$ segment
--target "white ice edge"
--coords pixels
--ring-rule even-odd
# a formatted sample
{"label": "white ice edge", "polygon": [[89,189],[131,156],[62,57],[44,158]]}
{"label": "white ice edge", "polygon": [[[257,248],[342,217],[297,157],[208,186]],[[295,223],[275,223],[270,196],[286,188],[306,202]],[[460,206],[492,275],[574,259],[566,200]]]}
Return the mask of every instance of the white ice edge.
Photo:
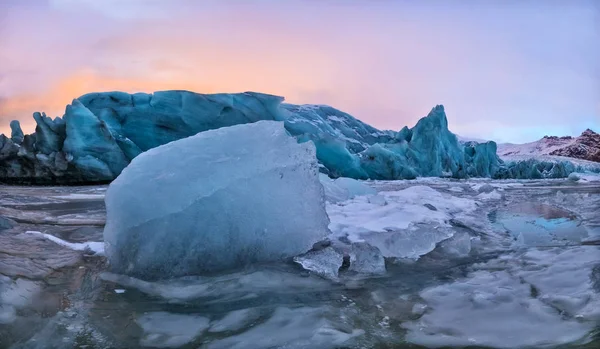
{"label": "white ice edge", "polygon": [[79,251],[83,251],[89,249],[97,255],[104,255],[104,242],[92,242],[94,241],[79,243],[72,243],[61,239],[50,234],[44,233],[37,231],[27,231],[24,233],[40,236],[57,244],[73,250]]}
{"label": "white ice edge", "polygon": [[53,196],[52,198],[58,199],[71,200],[104,200],[105,194],[87,194],[73,193],[71,194],[65,195]]}

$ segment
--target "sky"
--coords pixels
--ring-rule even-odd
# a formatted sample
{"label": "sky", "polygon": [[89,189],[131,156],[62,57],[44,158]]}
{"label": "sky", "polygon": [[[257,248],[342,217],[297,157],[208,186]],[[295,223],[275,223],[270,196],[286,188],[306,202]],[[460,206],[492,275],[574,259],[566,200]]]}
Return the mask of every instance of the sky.
{"label": "sky", "polygon": [[85,93],[103,91],[149,92],[170,89],[184,89],[202,93],[255,91],[284,96],[289,103],[327,104],[349,113],[378,128],[398,130],[407,124],[410,128],[437,103],[445,106],[451,130],[461,136],[517,143],[533,141],[545,135],[577,135],[587,128],[600,131],[600,0],[426,0],[422,1],[344,0],[0,0],[0,133],[10,133],[9,120],[18,119],[27,133],[34,130],[33,111],[44,111],[50,116],[63,116],[66,104]]}

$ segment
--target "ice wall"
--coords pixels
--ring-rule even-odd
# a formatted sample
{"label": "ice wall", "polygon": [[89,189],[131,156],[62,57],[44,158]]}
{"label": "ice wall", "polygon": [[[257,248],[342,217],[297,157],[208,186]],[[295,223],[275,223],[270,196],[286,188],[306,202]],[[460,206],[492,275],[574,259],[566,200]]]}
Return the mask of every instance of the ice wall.
{"label": "ice wall", "polygon": [[558,164],[526,159],[504,163],[496,156],[496,144],[492,142],[461,144],[448,128],[448,122],[443,106],[436,106],[412,128],[405,127],[398,131],[381,131],[337,109],[323,105],[296,105],[282,103],[283,97],[251,92],[231,94],[199,94],[187,91],[160,91],[152,94],[115,92],[89,93],[76,99],[67,107],[63,117],[51,119],[44,114],[35,112],[33,116],[37,124],[35,133],[24,136],[18,122],[11,123],[11,137],[0,136],[0,181],[13,183],[62,184],[109,182],[115,178],[132,159],[149,149],[205,131],[235,125],[267,120],[284,121],[286,130],[300,142],[314,142],[322,171],[332,177],[347,177],[359,179],[411,179],[421,176],[520,178],[565,177],[579,168],[567,161]]}

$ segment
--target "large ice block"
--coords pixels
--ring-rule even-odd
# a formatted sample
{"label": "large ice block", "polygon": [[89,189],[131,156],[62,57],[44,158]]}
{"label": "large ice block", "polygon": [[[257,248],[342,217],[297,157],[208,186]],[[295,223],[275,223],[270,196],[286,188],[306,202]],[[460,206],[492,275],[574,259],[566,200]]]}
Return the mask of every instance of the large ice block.
{"label": "large ice block", "polygon": [[281,122],[260,121],[255,123],[222,128],[205,132],[149,150],[136,158],[109,187],[106,194],[107,222],[104,233],[107,254],[112,266],[116,271],[151,279],[201,273],[237,267],[248,263],[277,260],[306,252],[315,243],[327,235],[329,221],[325,209],[323,188],[320,183],[314,145],[310,143],[299,143],[287,134]]}

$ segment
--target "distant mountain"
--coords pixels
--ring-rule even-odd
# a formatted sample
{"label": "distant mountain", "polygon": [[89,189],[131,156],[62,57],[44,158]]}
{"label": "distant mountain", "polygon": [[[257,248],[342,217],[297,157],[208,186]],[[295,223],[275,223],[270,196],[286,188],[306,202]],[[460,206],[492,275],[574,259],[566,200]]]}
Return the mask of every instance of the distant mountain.
{"label": "distant mountain", "polygon": [[522,144],[512,144],[508,143],[502,144],[498,144],[498,155],[502,157],[517,155],[551,155],[568,157],[598,162],[600,162],[600,135],[590,129],[586,129],[580,136],[576,137],[564,136],[566,137],[549,136],[545,136],[541,139],[534,142]]}

